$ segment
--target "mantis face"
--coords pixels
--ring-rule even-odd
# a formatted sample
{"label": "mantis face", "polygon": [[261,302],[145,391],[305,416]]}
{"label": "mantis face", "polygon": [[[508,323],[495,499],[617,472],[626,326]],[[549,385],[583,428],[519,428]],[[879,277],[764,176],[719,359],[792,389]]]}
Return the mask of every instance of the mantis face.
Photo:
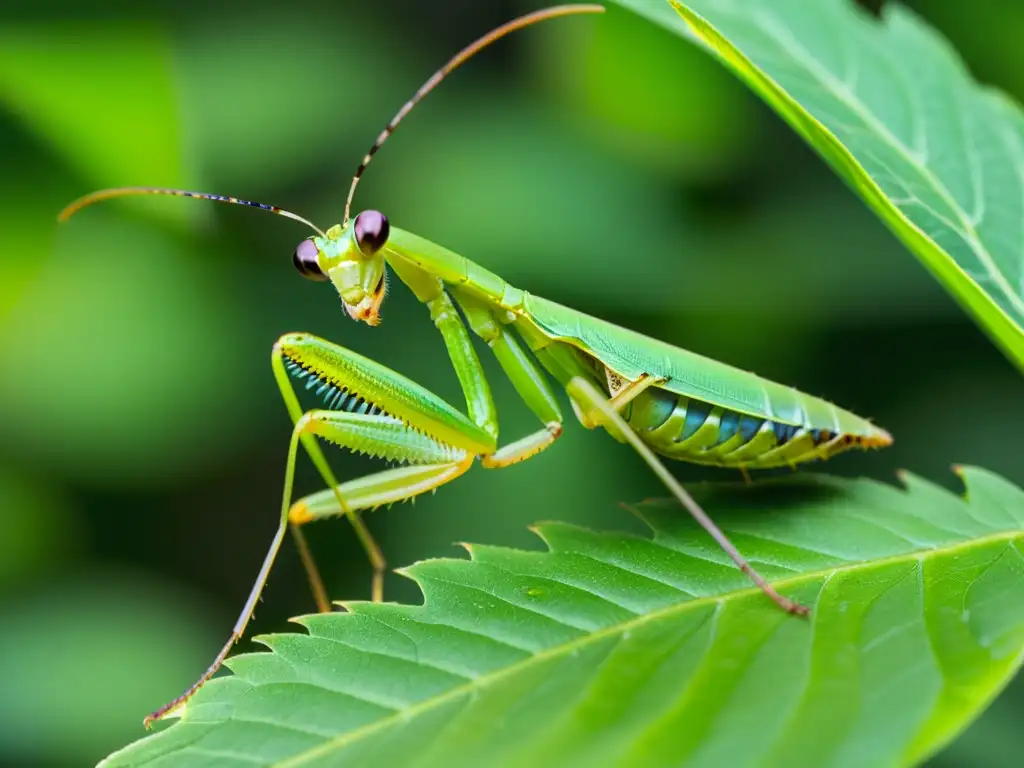
{"label": "mantis face", "polygon": [[352,223],[344,228],[339,225],[329,228],[324,237],[315,236],[302,241],[293,253],[293,262],[300,273],[309,279],[320,281],[330,280],[338,292],[346,312],[354,319],[375,327],[380,321],[380,307],[386,294],[387,282],[385,278],[386,266],[382,250],[389,236],[389,224],[387,218],[379,211],[367,210],[356,216]]}

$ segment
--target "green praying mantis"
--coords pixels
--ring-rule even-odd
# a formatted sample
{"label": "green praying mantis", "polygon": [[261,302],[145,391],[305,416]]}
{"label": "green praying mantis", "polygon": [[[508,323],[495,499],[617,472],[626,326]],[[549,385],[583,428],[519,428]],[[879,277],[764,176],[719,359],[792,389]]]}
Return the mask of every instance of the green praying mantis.
{"label": "green praying mantis", "polygon": [[[391,226],[385,214],[371,209],[349,217],[356,187],[373,156],[414,106],[453,70],[485,46],[511,32],[543,20],[605,10],[599,5],[568,5],[538,11],[507,22],[465,48],[438,70],[395,115],[379,136],[353,176],[342,223],[323,231],[302,217],[278,207],[225,196],[167,188],[129,187],[97,191],[76,201],[59,214],[62,221],[93,202],[126,195],[174,195],[251,206],[302,222],[317,232],[296,247],[293,264],[305,278],[332,283],[348,316],[371,326],[379,324],[388,268],[424,304],[443,341],[467,402],[464,413],[410,379],[354,351],[306,333],[286,333],[272,348],[272,370],[294,425],[287,455],[280,522],[255,582],[229,638],[207,670],[184,693],[146,718],[146,725],[183,705],[218,669],[247,627],[287,530],[291,528],[320,611],[332,608],[301,528],[308,522],[343,515],[349,518],[373,566],[372,598],[381,601],[385,561],[359,512],[415,497],[457,479],[478,461],[486,469],[500,469],[534,457],[554,444],[563,430],[563,417],[552,379],[566,395],[576,417],[585,428],[600,428],[634,448],[670,491],[748,577],[784,611],[805,615],[809,609],[774,591],[660,462],[658,456],[743,470],[791,466],[829,457],[852,447],[883,447],[893,442],[889,434],[866,420],[823,400],[568,308],[513,286],[484,267],[416,235]],[[482,339],[541,426],[533,434],[500,445],[497,412],[472,337]],[[342,483],[334,476],[318,440],[394,462],[398,466]],[[293,477],[300,444],[318,470],[327,488],[292,503]],[[324,407],[304,411],[296,394],[296,384],[315,391]]]}

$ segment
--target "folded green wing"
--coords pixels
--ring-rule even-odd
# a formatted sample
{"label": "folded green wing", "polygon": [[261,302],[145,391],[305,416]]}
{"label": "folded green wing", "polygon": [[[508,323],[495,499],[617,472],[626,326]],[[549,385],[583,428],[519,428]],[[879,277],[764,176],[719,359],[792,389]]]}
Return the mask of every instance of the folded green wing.
{"label": "folded green wing", "polygon": [[534,295],[527,294],[523,306],[543,333],[579,348],[625,378],[634,380],[645,373],[668,378],[661,388],[745,414],[793,425],[868,437],[886,437],[886,433],[865,419],[828,402],[731,366],[612,324]]}

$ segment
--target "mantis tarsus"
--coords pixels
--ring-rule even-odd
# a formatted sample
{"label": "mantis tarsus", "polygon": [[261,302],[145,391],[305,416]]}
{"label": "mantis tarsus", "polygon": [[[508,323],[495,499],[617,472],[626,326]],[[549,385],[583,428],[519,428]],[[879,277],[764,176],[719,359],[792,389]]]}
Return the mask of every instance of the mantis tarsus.
{"label": "mantis tarsus", "polygon": [[[889,434],[864,419],[820,399],[586,315],[516,288],[485,268],[425,239],[391,226],[382,212],[367,210],[349,219],[354,191],[371,158],[410,110],[450,72],[486,45],[512,31],[557,16],[604,11],[600,5],[557,6],[515,19],[482,37],[451,59],[401,108],[376,141],[354,175],[341,224],[322,231],[305,219],[275,206],[211,194],[155,187],[131,187],[97,191],[71,204],[59,215],[62,221],[86,205],[109,198],[139,194],[187,196],[260,208],[307,224],[318,233],[299,244],[292,259],[305,277],[332,283],[351,318],[376,326],[386,291],[387,266],[426,307],[442,338],[466,399],[465,414],[411,380],[355,352],[306,333],[285,334],[273,345],[272,369],[294,426],[287,456],[280,524],[231,637],[195,685],[146,719],[146,725],[181,705],[216,672],[236,641],[243,635],[290,523],[320,611],[332,609],[300,528],[307,522],[345,514],[350,519],[374,567],[372,599],[381,600],[385,561],[358,514],[363,510],[408,499],[456,479],[478,460],[486,468],[499,469],[532,457],[551,446],[562,432],[563,417],[550,378],[564,390],[579,421],[587,428],[602,427],[616,439],[631,444],[675,496],[762,591],[788,613],[807,614],[807,608],[777,593],[750,565],[665,468],[656,454],[685,461],[746,469],[785,466],[828,457],[854,446],[879,447],[892,443]],[[485,341],[514,388],[543,425],[534,433],[499,447],[497,413],[470,333]],[[328,464],[316,438],[401,464],[368,476],[340,484]],[[293,473],[300,443],[326,482],[326,489],[292,503]],[[295,391],[296,381],[317,392],[326,407],[303,412]]]}

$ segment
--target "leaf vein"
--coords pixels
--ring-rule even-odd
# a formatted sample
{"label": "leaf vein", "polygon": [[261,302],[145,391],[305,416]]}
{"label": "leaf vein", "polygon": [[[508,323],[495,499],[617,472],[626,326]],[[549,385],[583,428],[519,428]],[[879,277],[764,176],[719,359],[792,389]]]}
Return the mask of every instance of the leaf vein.
{"label": "leaf vein", "polygon": [[696,598],[697,594],[682,588],[671,582],[656,577],[648,572],[643,572],[639,570],[635,570],[617,562],[613,562],[600,557],[594,553],[575,550],[571,550],[572,554],[586,558],[606,566],[640,578],[646,579],[654,583],[659,584],[674,589],[682,595],[689,598]]}
{"label": "leaf vein", "polygon": [[551,621],[564,627],[582,632],[588,632],[593,631],[593,627],[575,625],[539,610],[532,606],[523,605],[495,592],[473,584],[468,584],[432,574],[430,579],[462,588],[480,592],[508,605]]}
{"label": "leaf vein", "polygon": [[[971,226],[966,213],[957,203],[948,188],[925,163],[927,156],[927,144],[922,148],[925,152],[923,156],[908,147],[890,131],[888,127],[854,94],[844,87],[795,37],[786,27],[779,24],[771,15],[761,13],[762,23],[766,32],[814,77],[822,87],[864,120],[884,142],[907,158],[909,164],[952,210],[966,234],[964,241],[979,261],[993,277],[993,282],[1019,314],[1024,314],[1024,299],[1015,292],[996,261],[979,238],[977,231]],[[902,77],[902,67],[892,68]]]}

